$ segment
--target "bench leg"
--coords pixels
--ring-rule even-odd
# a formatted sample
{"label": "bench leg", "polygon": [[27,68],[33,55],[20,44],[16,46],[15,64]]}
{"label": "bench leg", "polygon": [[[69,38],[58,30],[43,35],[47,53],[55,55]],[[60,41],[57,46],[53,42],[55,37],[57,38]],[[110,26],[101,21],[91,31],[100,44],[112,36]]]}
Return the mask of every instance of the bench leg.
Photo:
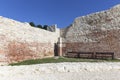
{"label": "bench leg", "polygon": [[112,56],[112,59],[114,59],[114,53]]}
{"label": "bench leg", "polygon": [[76,55],[79,57],[77,58],[80,58],[80,54]]}

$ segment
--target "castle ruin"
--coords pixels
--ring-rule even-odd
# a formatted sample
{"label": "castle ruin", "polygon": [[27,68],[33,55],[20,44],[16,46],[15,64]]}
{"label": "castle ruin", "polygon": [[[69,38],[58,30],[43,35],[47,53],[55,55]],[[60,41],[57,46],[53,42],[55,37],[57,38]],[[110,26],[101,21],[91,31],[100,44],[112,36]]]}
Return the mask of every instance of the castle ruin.
{"label": "castle ruin", "polygon": [[21,61],[31,59],[36,59],[49,57],[58,56],[65,56],[65,54],[69,51],[79,51],[90,52],[88,51],[97,52],[114,52],[115,54],[115,58],[120,58],[120,13],[120,5],[118,5],[113,7],[108,10],[103,11],[94,13],[89,15],[76,18],[72,24],[68,27],[61,29],[57,28],[56,24],[52,26],[47,28],[48,31],[42,29],[36,28],[31,27],[28,23],[23,23],[10,19],[2,17],[0,17],[0,61],[3,62],[7,62],[9,63]]}

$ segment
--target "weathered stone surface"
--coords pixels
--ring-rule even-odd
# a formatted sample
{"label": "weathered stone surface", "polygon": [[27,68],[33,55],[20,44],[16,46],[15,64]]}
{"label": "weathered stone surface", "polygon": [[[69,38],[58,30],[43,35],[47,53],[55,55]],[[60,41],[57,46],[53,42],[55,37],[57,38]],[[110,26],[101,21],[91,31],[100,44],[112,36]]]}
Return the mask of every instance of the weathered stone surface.
{"label": "weathered stone surface", "polygon": [[64,41],[62,42],[66,43],[66,51],[64,50],[66,52],[70,50],[73,51],[94,51],[107,52],[105,51],[115,52],[115,57],[120,57],[120,26],[120,5],[118,5],[108,10],[91,14],[89,15],[76,18],[72,25],[66,28],[61,30],[61,36],[62,36]]}
{"label": "weathered stone surface", "polygon": [[54,43],[57,43],[59,35],[59,29],[55,29],[57,30],[54,32],[47,31],[42,29],[36,28],[31,27],[28,23],[23,23],[10,19],[2,17],[0,17],[0,61],[3,62],[7,62],[12,63],[10,62],[15,62],[23,60],[32,59],[42,58],[49,57],[53,57],[54,55]]}
{"label": "weathered stone surface", "polygon": [[100,62],[102,63],[95,62],[97,63],[82,62],[78,63],[80,62],[74,63],[76,62],[72,63],[74,62],[70,63],[49,63],[45,64],[29,65],[13,66],[0,66],[0,79],[3,80],[8,80],[9,77],[9,80],[120,80],[120,64],[118,61],[117,63],[115,62],[111,63],[113,62],[106,63],[108,62]]}

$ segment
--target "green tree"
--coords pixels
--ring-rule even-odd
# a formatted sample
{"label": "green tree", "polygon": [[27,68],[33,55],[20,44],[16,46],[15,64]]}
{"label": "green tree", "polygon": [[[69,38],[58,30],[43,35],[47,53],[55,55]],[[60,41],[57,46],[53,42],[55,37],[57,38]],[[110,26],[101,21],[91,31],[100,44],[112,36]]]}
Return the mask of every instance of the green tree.
{"label": "green tree", "polygon": [[30,22],[29,24],[34,27],[35,27],[35,26],[34,22]]}
{"label": "green tree", "polygon": [[35,27],[42,28],[43,28],[42,25],[38,25]]}
{"label": "green tree", "polygon": [[43,28],[43,29],[47,30],[47,27],[50,27],[48,25],[44,25]]}

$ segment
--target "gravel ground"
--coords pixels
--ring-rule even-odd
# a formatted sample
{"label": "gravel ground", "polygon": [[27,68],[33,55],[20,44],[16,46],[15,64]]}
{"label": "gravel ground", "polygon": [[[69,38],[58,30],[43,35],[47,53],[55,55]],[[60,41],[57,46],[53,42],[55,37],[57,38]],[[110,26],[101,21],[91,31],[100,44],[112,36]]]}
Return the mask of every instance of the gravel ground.
{"label": "gravel ground", "polygon": [[115,62],[113,63],[103,62],[105,63],[90,63],[84,62],[81,62],[77,63],[53,63],[32,65],[16,66],[0,66],[0,80],[120,80],[120,63]]}

